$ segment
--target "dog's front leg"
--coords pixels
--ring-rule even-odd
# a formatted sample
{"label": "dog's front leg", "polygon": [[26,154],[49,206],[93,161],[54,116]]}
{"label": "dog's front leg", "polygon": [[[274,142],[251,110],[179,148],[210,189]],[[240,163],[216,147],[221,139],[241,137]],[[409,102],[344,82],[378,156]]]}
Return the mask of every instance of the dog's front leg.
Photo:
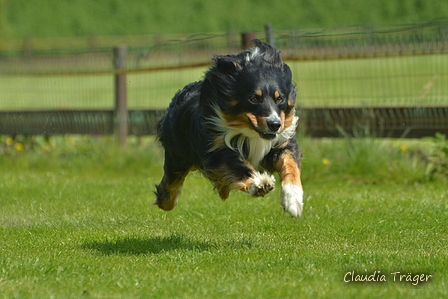
{"label": "dog's front leg", "polygon": [[225,162],[216,167],[209,168],[206,174],[214,183],[215,188],[218,192],[222,200],[224,200],[228,198],[230,191],[235,190],[241,190],[253,197],[262,197],[273,190],[275,187],[275,180],[273,176],[267,173],[261,173],[255,170],[249,163],[235,159],[236,163]]}
{"label": "dog's front leg", "polygon": [[250,196],[255,197],[263,197],[270,192],[275,189],[275,179],[272,175],[265,172],[261,173],[257,171],[254,171],[251,177],[241,182],[242,187],[241,189],[247,192]]}
{"label": "dog's front leg", "polygon": [[292,151],[286,150],[279,155],[277,160],[274,165],[276,170],[279,172],[281,180],[282,186],[281,194],[282,198],[281,200],[281,204],[284,208],[292,217],[296,217],[301,216],[303,208],[303,190],[300,177],[301,174],[300,169],[298,162],[297,162],[299,158],[295,159]]}

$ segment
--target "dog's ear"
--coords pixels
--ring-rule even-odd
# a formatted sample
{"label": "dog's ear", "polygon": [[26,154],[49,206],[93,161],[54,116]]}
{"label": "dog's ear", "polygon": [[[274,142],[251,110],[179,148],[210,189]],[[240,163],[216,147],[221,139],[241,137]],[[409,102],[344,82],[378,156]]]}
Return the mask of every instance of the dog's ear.
{"label": "dog's ear", "polygon": [[290,68],[287,64],[283,64],[282,70],[282,74],[287,87],[290,89],[289,95],[288,98],[288,104],[294,106],[297,94],[297,90],[296,86],[292,81],[292,72]]}
{"label": "dog's ear", "polygon": [[275,66],[276,67],[283,68],[283,62],[281,56],[281,52],[276,50],[274,47],[257,39],[252,40],[252,42],[257,49],[258,47],[259,55],[262,56],[265,61]]}
{"label": "dog's ear", "polygon": [[282,64],[282,68],[283,76],[287,82],[291,82],[292,80],[292,72],[290,68],[287,64],[283,63]]}
{"label": "dog's ear", "polygon": [[232,76],[239,72],[242,68],[241,64],[240,63],[240,59],[235,55],[223,55],[221,56],[219,55],[214,57],[214,60],[217,68],[221,71],[231,76]]}

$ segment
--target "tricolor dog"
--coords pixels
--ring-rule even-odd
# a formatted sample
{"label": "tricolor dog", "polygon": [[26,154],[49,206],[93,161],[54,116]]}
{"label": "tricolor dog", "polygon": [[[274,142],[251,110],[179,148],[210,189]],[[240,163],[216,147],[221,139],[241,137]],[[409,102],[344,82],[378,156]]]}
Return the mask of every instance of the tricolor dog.
{"label": "tricolor dog", "polygon": [[296,87],[292,80],[291,69],[282,61],[280,53],[267,44],[255,39],[254,47],[236,54],[216,56],[212,67],[206,72],[203,80],[188,84],[174,96],[165,116],[158,123],[158,136],[165,150],[164,174],[160,184],[156,185],[156,205],[167,212],[175,207],[185,178],[190,171],[199,170],[208,178],[224,201],[232,190],[241,190],[254,197],[263,196],[273,190],[275,186],[274,171],[278,172],[281,180],[281,206],[293,217],[301,216],[303,208],[303,191],[301,181],[301,155],[295,137],[298,118],[295,114]]}

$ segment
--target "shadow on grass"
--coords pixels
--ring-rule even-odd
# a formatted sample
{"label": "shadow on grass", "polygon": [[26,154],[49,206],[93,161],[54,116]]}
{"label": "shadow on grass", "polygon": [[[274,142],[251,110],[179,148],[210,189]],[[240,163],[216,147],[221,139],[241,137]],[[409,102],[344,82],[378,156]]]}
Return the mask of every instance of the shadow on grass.
{"label": "shadow on grass", "polygon": [[213,243],[193,241],[180,235],[171,235],[173,236],[163,237],[160,236],[146,239],[136,238],[125,238],[111,241],[93,242],[86,243],[81,247],[84,249],[94,250],[105,255],[130,255],[153,254],[157,254],[170,251],[177,250],[202,251],[207,251],[217,247],[212,244]]}

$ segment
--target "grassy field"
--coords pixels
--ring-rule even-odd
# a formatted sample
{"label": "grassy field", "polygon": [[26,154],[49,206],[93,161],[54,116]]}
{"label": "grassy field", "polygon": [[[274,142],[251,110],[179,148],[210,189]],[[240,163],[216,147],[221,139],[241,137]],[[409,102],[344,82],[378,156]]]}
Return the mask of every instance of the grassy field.
{"label": "grassy field", "polygon": [[[288,61],[299,89],[298,105],[306,107],[315,106],[403,105],[448,105],[448,57],[444,55],[430,55],[424,56],[359,59],[299,62]],[[112,75],[69,75],[59,76],[15,75],[1,75],[0,80],[0,110],[37,109],[90,109],[113,108],[114,99]],[[128,74],[128,104],[130,108],[165,108],[177,90],[190,82],[202,79],[205,68],[201,67],[181,70]]]}
{"label": "grassy field", "polygon": [[[188,176],[177,208],[168,214],[150,205],[154,201],[153,188],[162,175],[163,150],[150,139],[131,139],[126,150],[120,150],[110,138],[52,137],[48,142],[39,137],[14,141],[1,136],[0,175],[0,298],[259,298],[441,298],[448,295],[448,250],[446,224],[448,220],[446,177],[429,181],[424,178],[424,164],[413,158],[412,151],[431,145],[421,141],[366,139],[357,140],[299,139],[306,157],[303,163],[303,181],[305,189],[305,209],[302,219],[292,219],[280,209],[278,189],[264,198],[253,199],[242,193],[235,193],[225,202],[221,202],[209,183],[196,172]],[[357,274],[384,274],[386,282],[349,282],[352,270]],[[396,272],[406,275],[431,274],[428,282],[400,282]]]}

